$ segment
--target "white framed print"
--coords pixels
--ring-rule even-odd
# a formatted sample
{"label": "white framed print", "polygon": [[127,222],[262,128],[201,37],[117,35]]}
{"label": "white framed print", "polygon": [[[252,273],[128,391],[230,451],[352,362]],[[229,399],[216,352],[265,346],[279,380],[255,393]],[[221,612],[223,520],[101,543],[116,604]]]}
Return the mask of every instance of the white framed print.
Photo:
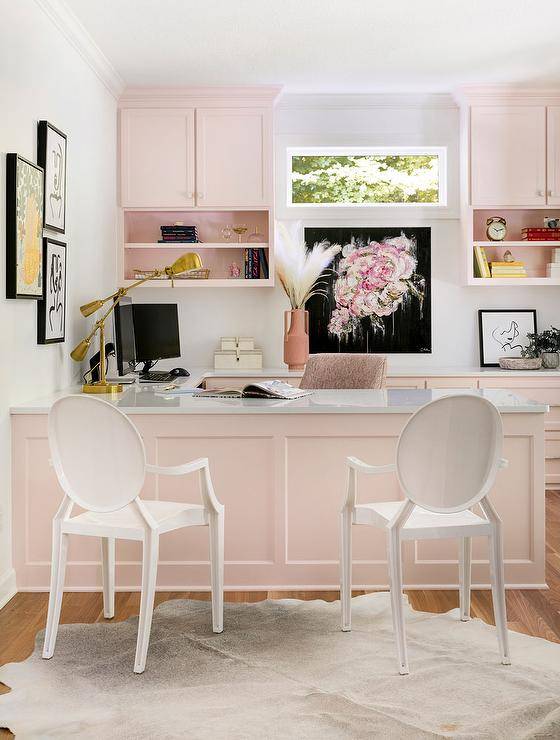
{"label": "white framed print", "polygon": [[478,311],[479,325],[480,367],[499,367],[499,359],[503,357],[515,358],[522,356],[521,352],[529,343],[528,334],[537,333],[536,309],[483,309]]}
{"label": "white framed print", "polygon": [[48,237],[44,241],[43,251],[44,299],[38,302],[37,329],[37,339],[38,345],[65,342],[66,294],[66,244]]}
{"label": "white framed print", "polygon": [[67,149],[67,138],[65,134],[47,121],[41,120],[38,126],[38,162],[44,170],[44,227],[65,234],[66,192],[66,171]]}

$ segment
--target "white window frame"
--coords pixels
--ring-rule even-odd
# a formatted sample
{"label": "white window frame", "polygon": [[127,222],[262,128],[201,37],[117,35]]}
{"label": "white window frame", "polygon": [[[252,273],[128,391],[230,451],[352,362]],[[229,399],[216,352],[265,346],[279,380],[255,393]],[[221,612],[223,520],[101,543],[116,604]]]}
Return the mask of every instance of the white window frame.
{"label": "white window frame", "polygon": [[[345,147],[316,147],[308,146],[306,147],[288,147],[286,151],[287,173],[287,206],[291,208],[308,208],[313,209],[336,208],[437,208],[447,207],[447,146],[413,146],[369,147],[365,146]],[[293,203],[292,198],[292,156],[324,156],[389,155],[434,155],[438,155],[438,203],[421,202],[415,203],[383,202],[354,203],[350,202],[330,203]]]}

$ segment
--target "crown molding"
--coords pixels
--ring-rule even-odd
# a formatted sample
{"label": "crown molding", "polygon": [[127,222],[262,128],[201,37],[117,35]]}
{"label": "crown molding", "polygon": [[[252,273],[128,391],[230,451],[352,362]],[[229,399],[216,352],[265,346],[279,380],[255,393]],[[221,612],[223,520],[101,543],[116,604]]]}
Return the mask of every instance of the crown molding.
{"label": "crown molding", "polygon": [[234,105],[242,100],[245,106],[257,106],[266,103],[272,106],[282,90],[282,86],[199,86],[177,87],[130,87],[123,90],[118,102],[121,107],[152,106],[156,107],[162,105],[171,107],[187,105],[197,105],[220,106]]}
{"label": "crown molding", "polygon": [[34,0],[40,9],[46,14],[66,39],[76,50],[114,97],[118,98],[125,86],[124,81],[84,27],[79,20],[63,0]]}
{"label": "crown molding", "polygon": [[334,109],[407,108],[424,109],[457,109],[457,104],[452,95],[444,93],[326,93],[319,94],[286,93],[281,97],[277,108],[289,110]]}
{"label": "crown molding", "polygon": [[459,105],[533,105],[537,106],[556,105],[560,104],[560,88],[536,88],[507,85],[490,85],[488,86],[464,86],[457,88],[454,92],[454,97]]}

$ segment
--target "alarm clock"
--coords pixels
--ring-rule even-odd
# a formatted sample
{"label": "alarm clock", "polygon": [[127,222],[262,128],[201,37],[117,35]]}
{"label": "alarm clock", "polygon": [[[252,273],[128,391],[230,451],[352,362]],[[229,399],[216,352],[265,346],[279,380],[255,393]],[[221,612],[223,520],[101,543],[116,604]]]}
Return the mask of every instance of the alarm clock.
{"label": "alarm clock", "polygon": [[506,220],[504,218],[495,216],[487,219],[487,226],[486,233],[490,241],[501,241],[505,239],[507,232]]}

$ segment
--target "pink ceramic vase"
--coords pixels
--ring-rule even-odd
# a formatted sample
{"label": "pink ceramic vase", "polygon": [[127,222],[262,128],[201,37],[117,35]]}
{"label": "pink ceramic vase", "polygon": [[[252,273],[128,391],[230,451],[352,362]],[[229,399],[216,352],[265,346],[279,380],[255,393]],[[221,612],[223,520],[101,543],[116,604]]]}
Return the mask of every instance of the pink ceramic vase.
{"label": "pink ceramic vase", "polygon": [[308,311],[301,309],[293,309],[284,313],[284,361],[288,366],[289,370],[303,370],[309,357],[309,316]]}

